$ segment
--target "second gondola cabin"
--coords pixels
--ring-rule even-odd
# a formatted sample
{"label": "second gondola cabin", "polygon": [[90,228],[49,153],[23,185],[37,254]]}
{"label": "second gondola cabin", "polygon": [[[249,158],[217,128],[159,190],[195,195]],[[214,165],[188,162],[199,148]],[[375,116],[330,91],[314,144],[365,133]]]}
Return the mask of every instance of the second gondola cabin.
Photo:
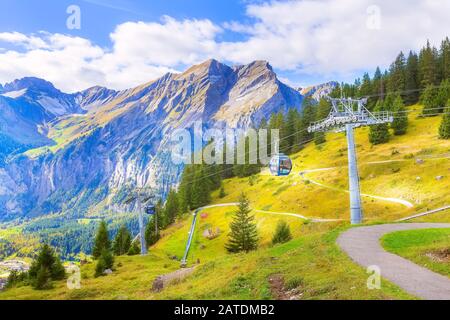
{"label": "second gondola cabin", "polygon": [[288,176],[290,173],[292,169],[292,163],[291,159],[286,155],[281,153],[272,157],[269,164],[269,169],[272,175],[277,176]]}

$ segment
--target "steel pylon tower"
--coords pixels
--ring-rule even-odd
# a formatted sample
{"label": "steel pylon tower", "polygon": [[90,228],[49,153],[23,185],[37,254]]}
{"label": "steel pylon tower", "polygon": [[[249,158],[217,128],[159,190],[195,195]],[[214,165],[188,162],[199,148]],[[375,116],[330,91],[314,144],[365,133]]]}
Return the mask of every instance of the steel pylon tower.
{"label": "steel pylon tower", "polygon": [[136,205],[139,216],[138,215],[139,229],[139,233],[133,240],[134,242],[138,236],[140,239],[141,255],[145,255],[148,253],[147,246],[145,238],[145,230],[143,214],[143,205],[153,198],[153,195],[143,188],[136,188],[135,192],[132,193],[125,201],[126,205],[133,202],[136,202]]}
{"label": "steel pylon tower", "polygon": [[346,131],[348,150],[348,168],[349,182],[350,208],[351,224],[362,224],[363,216],[361,205],[360,184],[357,163],[357,159],[354,136],[354,128],[364,126],[376,125],[386,123],[390,123],[394,120],[392,113],[386,111],[378,112],[371,112],[365,108],[368,99],[338,98],[327,98],[331,103],[331,111],[326,119],[312,123],[308,128],[308,132],[312,133],[317,132],[325,132],[329,131],[340,132]]}

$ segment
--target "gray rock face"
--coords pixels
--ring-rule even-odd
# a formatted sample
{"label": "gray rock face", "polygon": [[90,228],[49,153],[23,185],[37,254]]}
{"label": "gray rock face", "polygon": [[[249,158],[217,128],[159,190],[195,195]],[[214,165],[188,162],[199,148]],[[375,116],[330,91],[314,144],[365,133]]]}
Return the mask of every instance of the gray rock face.
{"label": "gray rock face", "polygon": [[[136,186],[147,186],[153,188],[158,196],[163,196],[177,183],[183,167],[172,165],[170,135],[175,129],[192,127],[194,121],[202,121],[204,128],[226,126],[245,129],[259,123],[261,119],[279,110],[286,111],[290,108],[301,108],[302,96],[299,92],[281,83],[267,62],[257,60],[249,65],[230,67],[213,60],[209,60],[180,74],[168,74],[156,80],[132,89],[116,91],[100,87],[94,87],[72,95],[61,93],[45,82],[38,82],[31,91],[26,85],[30,80],[5,86],[13,95],[4,98],[4,105],[27,103],[28,107],[40,110],[39,117],[27,120],[31,127],[35,128],[40,141],[36,146],[52,146],[52,152],[42,152],[34,159],[20,153],[0,166],[0,221],[21,216],[35,216],[58,212],[79,216],[91,213],[123,210],[121,204],[128,190]],[[45,95],[59,102],[58,106],[36,103],[43,94],[37,88],[45,89]],[[13,138],[8,132],[1,130],[0,134]],[[2,99],[0,95],[0,108],[2,108]],[[3,121],[10,123],[9,117]]]}
{"label": "gray rock face", "polygon": [[325,83],[319,85],[307,87],[308,88],[300,88],[299,90],[302,95],[306,97],[310,97],[317,101],[318,101],[323,97],[328,95],[339,85],[338,82],[332,81]]}

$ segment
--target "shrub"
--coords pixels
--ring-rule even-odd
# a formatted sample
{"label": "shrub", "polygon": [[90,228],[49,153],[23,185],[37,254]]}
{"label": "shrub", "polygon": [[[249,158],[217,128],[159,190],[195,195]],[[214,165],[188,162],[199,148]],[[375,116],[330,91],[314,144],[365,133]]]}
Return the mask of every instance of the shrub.
{"label": "shrub", "polygon": [[290,241],[292,238],[289,225],[284,221],[282,221],[282,220],[278,222],[275,232],[272,239],[272,244],[284,243]]}

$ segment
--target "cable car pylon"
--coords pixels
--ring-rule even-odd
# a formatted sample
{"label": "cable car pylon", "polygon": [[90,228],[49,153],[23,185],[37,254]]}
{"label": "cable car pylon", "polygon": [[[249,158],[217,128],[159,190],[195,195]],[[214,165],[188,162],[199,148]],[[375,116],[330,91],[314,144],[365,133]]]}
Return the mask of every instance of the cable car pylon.
{"label": "cable car pylon", "polygon": [[312,123],[308,128],[309,133],[334,131],[335,132],[346,132],[348,151],[348,167],[349,183],[350,205],[350,212],[351,224],[359,224],[363,222],[363,216],[361,204],[360,185],[354,136],[354,128],[365,126],[376,125],[393,122],[393,117],[392,113],[387,111],[375,112],[370,112],[365,106],[367,102],[366,98],[362,99],[344,98],[334,98],[326,97],[331,103],[331,109],[330,113],[326,119]]}

